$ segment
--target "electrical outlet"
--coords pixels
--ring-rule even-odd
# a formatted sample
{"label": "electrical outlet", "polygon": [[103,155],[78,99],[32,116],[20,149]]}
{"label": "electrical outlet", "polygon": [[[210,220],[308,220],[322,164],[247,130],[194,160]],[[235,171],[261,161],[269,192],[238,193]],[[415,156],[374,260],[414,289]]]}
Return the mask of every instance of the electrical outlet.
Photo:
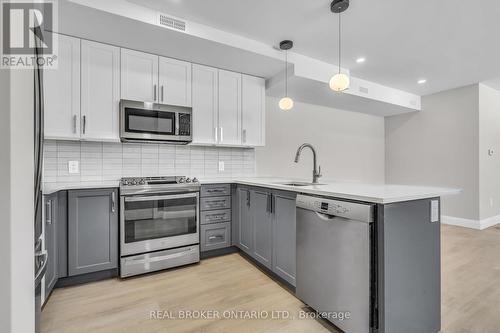
{"label": "electrical outlet", "polygon": [[73,174],[78,174],[79,172],[79,161],[68,161],[68,173]]}
{"label": "electrical outlet", "polygon": [[219,161],[218,167],[219,171],[220,172],[224,171],[225,168],[224,161]]}

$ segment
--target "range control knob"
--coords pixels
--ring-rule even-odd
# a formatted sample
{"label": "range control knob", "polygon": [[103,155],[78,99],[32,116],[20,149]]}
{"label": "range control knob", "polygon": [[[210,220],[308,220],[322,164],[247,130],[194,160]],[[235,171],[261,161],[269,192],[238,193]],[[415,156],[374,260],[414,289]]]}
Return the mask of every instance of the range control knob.
{"label": "range control knob", "polygon": [[124,180],[123,179],[122,184],[126,186],[127,185],[129,185],[129,181],[128,180]]}
{"label": "range control knob", "polygon": [[186,179],[186,183],[191,183],[191,180],[188,176]]}
{"label": "range control knob", "polygon": [[197,183],[198,181],[198,180],[195,176],[192,180],[193,183]]}
{"label": "range control knob", "polygon": [[183,177],[182,176],[179,180],[179,183],[184,183],[186,179]]}
{"label": "range control knob", "polygon": [[141,185],[145,185],[145,180],[143,179],[141,179],[139,183]]}
{"label": "range control knob", "polygon": [[132,179],[131,185],[137,185],[137,181],[134,179],[133,181]]}

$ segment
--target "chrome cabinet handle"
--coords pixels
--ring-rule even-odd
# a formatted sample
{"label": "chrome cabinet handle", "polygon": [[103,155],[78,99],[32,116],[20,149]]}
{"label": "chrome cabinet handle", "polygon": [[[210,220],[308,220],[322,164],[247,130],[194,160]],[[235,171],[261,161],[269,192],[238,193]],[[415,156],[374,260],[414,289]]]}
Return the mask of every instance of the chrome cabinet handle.
{"label": "chrome cabinet handle", "polygon": [[111,197],[112,204],[111,209],[112,213],[115,213],[116,211],[116,195],[114,191],[113,190]]}
{"label": "chrome cabinet handle", "polygon": [[153,86],[153,101],[156,101],[157,99],[157,86],[155,83]]}
{"label": "chrome cabinet handle", "polygon": [[35,254],[36,259],[41,258],[39,262],[41,263],[40,267],[36,273],[35,274],[35,283],[36,285],[41,278],[42,278],[46,271],[48,259],[48,254],[46,250],[41,250],[43,251],[37,251]]}
{"label": "chrome cabinet handle", "polygon": [[249,208],[251,204],[250,199],[250,192],[251,191],[247,190],[247,205]]}
{"label": "chrome cabinet handle", "polygon": [[224,236],[222,235],[218,235],[214,236],[211,236],[207,239],[211,240],[220,239],[224,239]]}
{"label": "chrome cabinet handle", "polygon": [[220,142],[223,143],[223,127],[220,127]]}
{"label": "chrome cabinet handle", "polygon": [[214,129],[214,133],[215,143],[219,142],[218,141],[218,129],[216,126]]}
{"label": "chrome cabinet handle", "polygon": [[243,143],[246,143],[246,136],[247,132],[245,128],[243,131]]}
{"label": "chrome cabinet handle", "polygon": [[73,131],[75,135],[77,132],[77,115],[73,115]]}
{"label": "chrome cabinet handle", "polygon": [[46,203],[46,223],[47,225],[51,225],[52,223],[52,200],[48,200]]}
{"label": "chrome cabinet handle", "polygon": [[83,134],[86,134],[86,115],[83,115]]}
{"label": "chrome cabinet handle", "polygon": [[163,103],[164,99],[164,87],[162,84],[161,89],[161,100]]}

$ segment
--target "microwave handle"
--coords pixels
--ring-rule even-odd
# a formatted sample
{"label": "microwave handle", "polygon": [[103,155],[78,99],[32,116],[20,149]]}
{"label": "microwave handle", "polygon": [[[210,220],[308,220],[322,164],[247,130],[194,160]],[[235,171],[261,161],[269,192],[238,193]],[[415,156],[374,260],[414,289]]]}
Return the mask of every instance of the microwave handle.
{"label": "microwave handle", "polygon": [[198,193],[190,193],[188,194],[169,195],[153,196],[137,196],[125,197],[125,202],[131,202],[150,201],[161,200],[178,199],[183,198],[198,197]]}
{"label": "microwave handle", "polygon": [[175,118],[175,135],[179,136],[179,122],[180,114],[178,113],[176,113]]}

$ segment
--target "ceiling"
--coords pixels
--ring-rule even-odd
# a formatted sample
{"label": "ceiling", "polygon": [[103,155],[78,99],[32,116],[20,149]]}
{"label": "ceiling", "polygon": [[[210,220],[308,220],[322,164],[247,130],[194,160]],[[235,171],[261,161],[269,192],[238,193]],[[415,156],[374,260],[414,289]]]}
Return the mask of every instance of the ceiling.
{"label": "ceiling", "polygon": [[[342,15],[343,31],[343,65],[351,70],[351,74],[357,77],[417,94],[424,95],[486,80],[500,76],[500,44],[497,39],[500,28],[500,3],[494,0],[468,1],[446,0],[433,1],[393,0],[376,1],[370,0],[351,0],[350,8]],[[128,0],[128,1],[192,21],[235,33],[274,46],[282,39],[293,39],[295,44],[294,52],[332,63],[337,63],[337,16],[329,12],[329,0],[220,0],[216,1],[198,0]],[[366,63],[356,64],[355,58],[366,57]],[[416,81],[422,78],[428,79],[425,84],[419,85]]]}

